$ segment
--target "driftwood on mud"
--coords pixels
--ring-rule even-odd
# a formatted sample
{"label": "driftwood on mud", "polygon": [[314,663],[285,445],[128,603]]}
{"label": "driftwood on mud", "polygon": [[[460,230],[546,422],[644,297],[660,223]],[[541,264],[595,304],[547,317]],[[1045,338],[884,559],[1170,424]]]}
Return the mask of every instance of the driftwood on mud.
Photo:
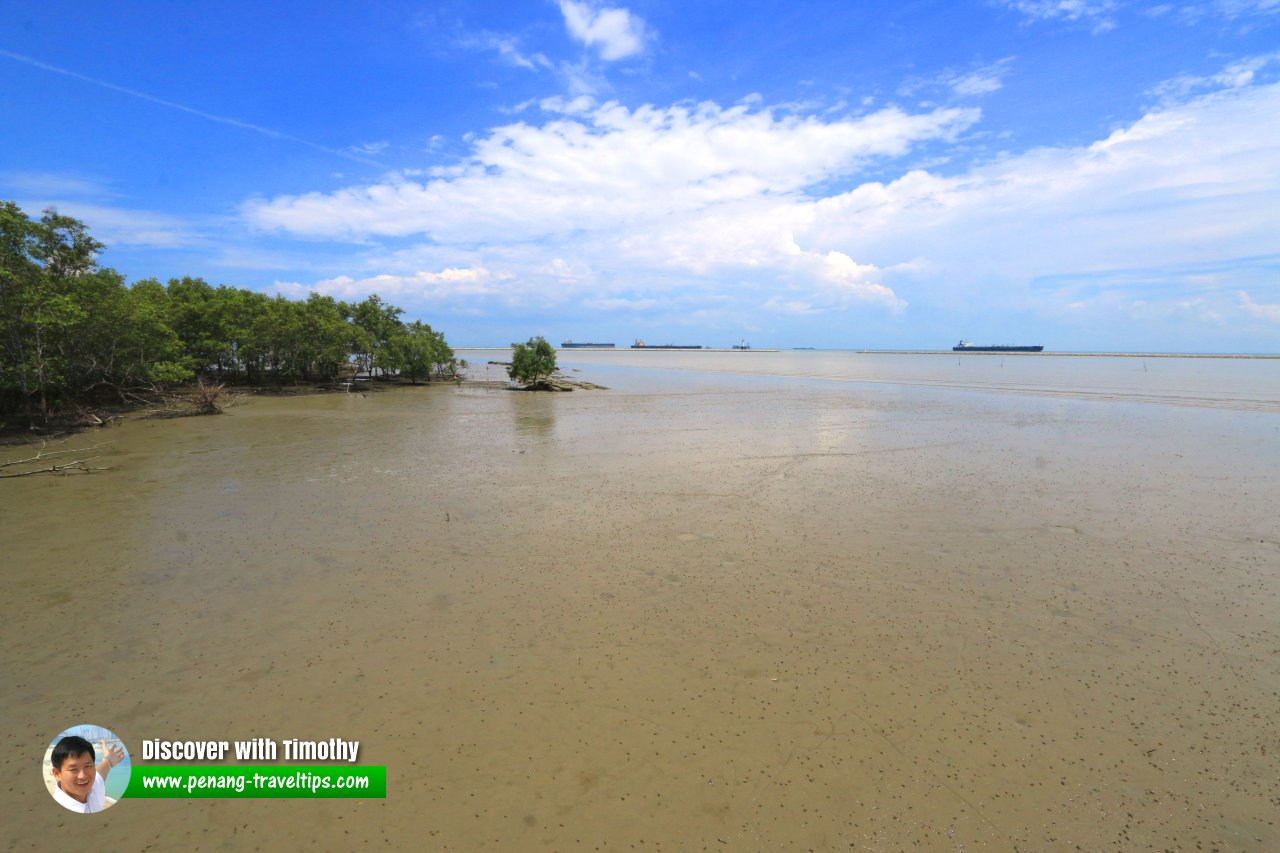
{"label": "driftwood on mud", "polygon": [[[101,458],[101,454],[84,456],[107,446],[103,444],[96,444],[89,447],[49,451],[45,440],[35,455],[26,458],[0,462],[0,478],[14,478],[45,474],[66,474],[74,472],[88,473],[98,471],[109,470],[104,466],[95,466],[88,464]],[[71,457],[66,459],[60,457]]]}
{"label": "driftwood on mud", "polygon": [[226,392],[224,384],[220,383],[207,385],[200,379],[195,390],[184,393],[173,393],[160,396],[156,405],[149,406],[146,411],[149,417],[168,418],[221,414],[238,400],[241,394]]}

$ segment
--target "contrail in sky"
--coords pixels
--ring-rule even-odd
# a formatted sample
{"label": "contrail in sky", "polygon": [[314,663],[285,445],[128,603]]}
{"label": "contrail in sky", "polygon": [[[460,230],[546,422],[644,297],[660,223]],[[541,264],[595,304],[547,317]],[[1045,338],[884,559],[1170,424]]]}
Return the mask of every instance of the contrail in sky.
{"label": "contrail in sky", "polygon": [[220,123],[253,131],[271,138],[297,143],[322,152],[386,169],[385,164],[349,152],[320,145],[285,133],[238,120],[209,113],[105,81],[97,79],[0,48],[0,56],[79,80],[104,88]]}

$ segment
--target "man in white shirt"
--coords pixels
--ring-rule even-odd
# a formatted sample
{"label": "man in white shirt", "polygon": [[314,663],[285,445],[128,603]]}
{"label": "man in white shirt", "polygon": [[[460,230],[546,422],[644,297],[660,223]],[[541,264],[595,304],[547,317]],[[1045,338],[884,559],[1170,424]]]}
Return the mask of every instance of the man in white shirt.
{"label": "man in white shirt", "polygon": [[59,740],[51,754],[52,774],[57,782],[52,792],[55,800],[69,810],[81,813],[96,813],[107,807],[104,781],[111,769],[123,759],[125,751],[119,746],[109,749],[103,741],[104,758],[95,766],[96,753],[90,742],[80,736],[70,735]]}

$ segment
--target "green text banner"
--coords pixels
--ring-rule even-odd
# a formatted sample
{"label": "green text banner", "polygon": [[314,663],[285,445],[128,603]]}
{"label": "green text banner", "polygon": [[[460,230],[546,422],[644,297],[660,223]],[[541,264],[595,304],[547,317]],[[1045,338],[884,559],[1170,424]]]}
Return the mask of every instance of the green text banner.
{"label": "green text banner", "polygon": [[386,766],[134,766],[123,798],[342,798],[386,798]]}

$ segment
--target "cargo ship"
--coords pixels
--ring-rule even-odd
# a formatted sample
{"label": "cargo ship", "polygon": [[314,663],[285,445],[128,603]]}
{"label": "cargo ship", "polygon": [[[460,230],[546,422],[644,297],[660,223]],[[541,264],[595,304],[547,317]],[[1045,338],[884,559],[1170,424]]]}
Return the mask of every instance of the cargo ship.
{"label": "cargo ship", "polygon": [[667,350],[700,350],[704,348],[700,345],[676,345],[672,344],[658,345],[648,345],[644,340],[636,339],[631,348],[636,349]]}
{"label": "cargo ship", "polygon": [[995,345],[983,346],[975,345],[966,340],[961,340],[958,345],[953,347],[953,351],[960,352],[999,352],[1036,353],[1044,351],[1043,345]]}
{"label": "cargo ship", "polygon": [[575,342],[571,340],[566,340],[561,343],[561,348],[615,348],[615,343],[609,342],[605,343],[599,342]]}

